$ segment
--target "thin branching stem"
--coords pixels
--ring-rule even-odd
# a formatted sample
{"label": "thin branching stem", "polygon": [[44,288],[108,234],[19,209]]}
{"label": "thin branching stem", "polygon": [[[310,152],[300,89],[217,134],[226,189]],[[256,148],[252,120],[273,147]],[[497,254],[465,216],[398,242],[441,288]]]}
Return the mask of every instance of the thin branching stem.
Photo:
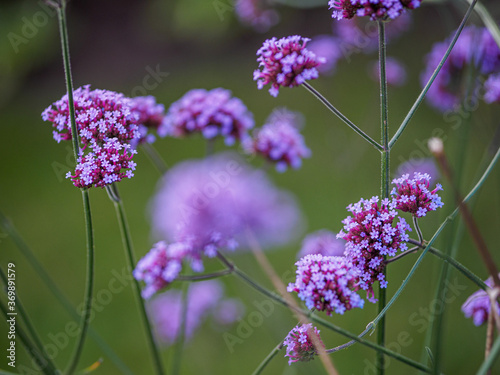
{"label": "thin branching stem", "polygon": [[256,370],[251,374],[253,375],[257,375],[261,374],[264,369],[279,352],[282,348],[284,343],[280,343],[273,349],[259,365]]}

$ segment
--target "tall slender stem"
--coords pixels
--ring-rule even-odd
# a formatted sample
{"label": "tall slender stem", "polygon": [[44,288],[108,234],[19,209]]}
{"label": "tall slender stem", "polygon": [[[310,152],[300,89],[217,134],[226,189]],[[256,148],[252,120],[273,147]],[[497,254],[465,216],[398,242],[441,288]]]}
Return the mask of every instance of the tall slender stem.
{"label": "tall slender stem", "polygon": [[379,144],[363,131],[344,115],[335,107],[322,95],[314,88],[308,83],[304,82],[302,85],[312,94],[320,101],[333,113],[347,125],[363,138],[375,147],[377,150],[382,151],[383,149],[381,145]]}
{"label": "tall slender stem", "polygon": [[[380,96],[381,118],[381,142],[383,149],[381,152],[381,191],[382,199],[389,198],[390,159],[390,151],[388,133],[388,116],[387,93],[386,64],[386,47],[385,24],[383,21],[378,21],[379,49]],[[381,346],[385,346],[385,318],[382,316],[377,332],[377,343]],[[378,309],[379,313],[384,310],[386,303],[386,288],[382,288],[379,284],[379,298]],[[384,375],[385,366],[383,353],[377,351],[377,375]],[[387,280],[387,272],[385,268],[382,273]],[[383,257],[385,262],[386,256]]]}
{"label": "tall slender stem", "polygon": [[[86,287],[85,293],[84,308],[80,325],[80,335],[76,346],[68,365],[67,374],[72,374],[75,370],[81,354],[86,337],[87,330],[89,325],[92,308],[92,299],[94,280],[94,243],[91,212],[88,189],[81,189],[84,209],[86,230],[87,256]],[[66,21],[66,1],[62,0],[60,6],[56,7],[58,16],[63,59],[69,110],[71,125],[73,152],[76,161],[80,152],[78,133],[76,122],[73,95],[73,86],[70,59],[69,44]]]}
{"label": "tall slender stem", "polygon": [[161,175],[163,175],[167,172],[168,168],[168,166],[156,149],[153,145],[147,142],[144,143],[140,145],[152,163]]}
{"label": "tall slender stem", "polygon": [[424,99],[429,89],[442,68],[452,49],[455,45],[466,23],[472,12],[477,0],[472,0],[470,5],[452,40],[451,41],[449,46],[443,57],[433,73],[417,98],[407,115],[403,121],[395,134],[390,141],[389,144],[392,147],[399,138],[412,118],[421,103]]}
{"label": "tall slender stem", "polygon": [[[122,240],[126,255],[128,271],[131,275],[136,263],[131,237],[123,204],[117,188],[114,184],[106,187],[109,196],[114,204],[120,229]],[[133,277],[133,290],[142,320],[146,336],[153,359],[153,362],[155,369],[157,375],[163,375],[164,371],[162,362],[158,348],[153,334],[152,329],[147,313],[144,301],[141,295],[140,283]]]}
{"label": "tall slender stem", "polygon": [[261,374],[264,369],[279,352],[282,349],[283,343],[280,343],[273,349],[259,365],[256,370],[251,374],[253,375],[257,375]]}

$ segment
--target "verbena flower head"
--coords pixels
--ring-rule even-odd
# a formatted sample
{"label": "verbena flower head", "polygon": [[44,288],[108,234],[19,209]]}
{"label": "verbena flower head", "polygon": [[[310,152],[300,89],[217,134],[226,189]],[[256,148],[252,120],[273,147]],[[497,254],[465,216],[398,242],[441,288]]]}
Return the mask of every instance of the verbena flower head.
{"label": "verbena flower head", "polygon": [[310,39],[296,35],[278,39],[274,37],[265,41],[262,47],[257,51],[259,66],[260,69],[255,70],[253,76],[260,90],[267,84],[271,84],[269,91],[272,96],[277,97],[280,87],[294,87],[302,84],[307,80],[318,78],[318,72],[316,68],[319,64],[326,62],[324,58],[316,56],[313,52],[307,49],[306,45]]}
{"label": "verbena flower head", "polygon": [[239,245],[246,247],[247,231],[250,230],[264,247],[274,244],[283,244],[293,238],[300,225],[300,213],[294,199],[288,194],[274,187],[263,172],[251,169],[234,153],[223,153],[206,159],[183,162],[168,171],[161,182],[156,195],[151,205],[154,231],[157,236],[175,242],[188,242],[194,253],[213,257],[217,250],[233,250]]}
{"label": "verbena flower head", "polygon": [[436,191],[443,190],[441,185],[437,184],[433,191],[429,190],[430,181],[431,177],[427,174],[423,173],[415,172],[412,179],[409,174],[404,174],[401,178],[395,179],[391,182],[397,186],[393,189],[391,193],[393,196],[396,204],[396,208],[401,210],[404,212],[408,212],[417,217],[423,217],[430,211],[434,211],[444,205]]}
{"label": "verbena flower head", "polygon": [[[464,28],[456,44],[428,92],[426,97],[429,104],[439,111],[444,112],[453,110],[461,103],[463,92],[463,79],[468,66],[472,66],[480,74],[486,75],[498,72],[500,72],[500,49],[494,41],[492,36],[486,28],[478,28],[474,26],[469,26]],[[448,47],[452,36],[445,41],[434,44],[431,51],[426,57],[426,66],[421,75],[421,85],[424,86],[433,73]]]}
{"label": "verbena flower head", "polygon": [[484,95],[484,100],[488,103],[490,104],[494,102],[500,102],[500,74],[495,74],[490,76],[489,76],[484,85],[485,94]]}
{"label": "verbena flower head", "polygon": [[324,256],[342,256],[344,252],[345,245],[345,241],[336,238],[336,234],[330,231],[326,230],[320,230],[310,234],[303,240],[301,249],[297,256],[300,258],[310,254],[320,254]]}
{"label": "verbena flower head", "polygon": [[285,357],[289,357],[288,364],[290,365],[295,362],[300,361],[304,361],[304,362],[312,360],[317,355],[317,351],[310,336],[310,332],[316,335],[320,344],[324,347],[324,345],[319,335],[320,331],[315,327],[312,326],[312,322],[307,324],[298,325],[291,330],[286,337],[283,343],[283,345],[287,347]]}
{"label": "verbena flower head", "polygon": [[383,271],[385,267],[383,256],[395,256],[398,250],[404,251],[408,248],[405,242],[409,239],[407,232],[412,230],[403,218],[399,217],[399,222],[395,223],[397,213],[395,209],[395,202],[384,199],[380,202],[378,197],[374,197],[369,200],[362,199],[357,203],[351,204],[346,208],[353,214],[342,221],[344,229],[336,236],[347,241],[345,255],[352,264],[359,278],[356,284],[367,292],[369,302],[375,302],[373,289],[372,285],[378,280],[381,287],[385,288],[387,284]]}
{"label": "verbena flower head", "polygon": [[187,93],[180,99],[172,104],[169,109],[165,119],[166,133],[175,137],[179,137],[195,133],[201,133],[204,138],[208,139],[212,139],[218,136],[223,137],[226,145],[231,145],[238,141],[245,139],[248,135],[248,130],[254,126],[254,122],[252,114],[240,99],[233,97],[231,91],[221,88],[217,88],[212,90],[196,89],[192,90]]}
{"label": "verbena flower head", "polygon": [[437,180],[440,178],[440,174],[435,162],[433,158],[412,158],[407,161],[399,165],[396,171],[394,176],[401,176],[407,174],[413,176],[416,171],[422,174],[428,174],[433,180]]}
{"label": "verbena flower head", "polygon": [[[391,57],[387,57],[386,62],[386,79],[388,85],[398,87],[404,85],[406,82],[407,75],[405,66],[398,60]],[[377,61],[372,64],[371,76],[372,74],[373,79],[379,82],[380,76],[379,62]]]}
{"label": "verbena flower head", "polygon": [[153,143],[156,139],[153,133],[154,132],[161,136],[164,136],[166,131],[164,124],[165,110],[164,105],[156,103],[156,99],[152,96],[144,96],[142,97],[135,97],[131,99],[131,110],[137,117],[137,122],[139,125],[140,138],[134,141],[134,143]]}
{"label": "verbena flower head", "polygon": [[277,12],[269,7],[266,0],[235,0],[235,13],[242,24],[252,27],[256,31],[263,33],[269,30],[273,26],[277,24],[279,20],[279,16]]}
{"label": "verbena flower head", "polygon": [[354,290],[357,289],[356,282],[358,275],[349,260],[344,257],[338,257],[324,256],[320,254],[313,254],[307,255],[294,264],[297,266],[295,283],[289,283],[287,290],[289,292],[297,292],[300,299],[304,301],[307,308],[326,312],[326,314],[331,316],[332,312],[342,314],[346,311],[357,307],[362,309],[364,302]]}
{"label": "verbena flower head", "polygon": [[329,8],[333,10],[332,17],[338,20],[345,19],[350,19],[356,16],[360,17],[367,16],[372,20],[380,20],[395,19],[408,9],[414,9],[420,7],[421,0],[329,0]]}
{"label": "verbena flower head", "polygon": [[[140,137],[137,122],[137,116],[131,112],[131,100],[122,94],[106,90],[90,90],[90,84],[76,89],[73,93],[76,125],[82,147],[74,174],[68,171],[67,178],[71,178],[75,186],[85,188],[93,186],[102,187],[126,177],[131,178],[136,165],[131,159],[135,152],[130,146],[131,142]],[[68,98],[67,94],[51,105],[42,114],[43,120],[52,122],[54,128],[53,137],[57,142],[66,141],[72,138]]]}
{"label": "verbena flower head", "polygon": [[[225,326],[233,323],[242,315],[243,308],[240,302],[233,299],[228,299],[224,297],[223,285],[220,282],[213,280],[194,283],[190,285],[187,295],[187,300],[185,340],[188,341],[193,337],[197,330],[208,317],[212,316],[217,323],[223,323]],[[159,337],[164,344],[171,345],[175,343],[179,337],[183,317],[182,312],[183,309],[182,292],[178,290],[169,290],[159,295],[151,302],[150,309],[153,323]],[[220,319],[219,315],[220,313],[219,308],[226,308],[224,319]]]}
{"label": "verbena flower head", "polygon": [[160,241],[154,245],[152,249],[138,262],[133,272],[134,278],[139,281],[143,281],[146,285],[142,292],[142,297],[148,299],[157,292],[168,285],[177,278],[182,269],[182,263],[184,259],[190,256],[191,252],[189,247],[181,243],[176,243],[168,244],[164,241]]}
{"label": "verbena flower head", "polygon": [[[474,325],[479,326],[487,322],[489,314],[490,314],[491,304],[489,296],[487,292],[483,290],[480,290],[475,292],[466,300],[461,309],[467,319],[472,317]],[[493,288],[494,284],[491,277],[484,282],[489,286],[487,287]],[[497,302],[497,308],[500,312],[500,306]]]}
{"label": "verbena flower head", "polygon": [[261,155],[275,165],[277,171],[284,172],[289,167],[296,169],[302,165],[302,159],[310,156],[311,152],[306,146],[303,137],[298,130],[299,120],[299,114],[287,110],[283,108],[273,111],[266,123],[261,129],[257,129],[254,135],[243,144],[244,148],[248,153]]}

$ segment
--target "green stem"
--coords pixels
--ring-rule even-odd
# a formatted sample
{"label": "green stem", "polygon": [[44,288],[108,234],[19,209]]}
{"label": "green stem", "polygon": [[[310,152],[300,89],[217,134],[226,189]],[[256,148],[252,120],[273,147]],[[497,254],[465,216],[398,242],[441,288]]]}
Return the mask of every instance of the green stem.
{"label": "green stem", "polygon": [[[112,185],[105,186],[110,198],[114,204],[120,229],[122,240],[126,255],[128,271],[131,275],[136,263],[132,242],[123,204],[116,185],[112,183]],[[140,313],[146,336],[153,359],[153,363],[155,368],[156,374],[163,375],[164,373],[163,367],[159,351],[153,335],[152,329],[146,310],[144,301],[141,296],[141,291],[139,283],[134,277],[133,279],[133,290]]]}
{"label": "green stem", "polygon": [[322,95],[308,83],[304,82],[302,85],[330,110],[333,113],[347,125],[363,138],[375,147],[378,151],[383,151],[383,147],[379,144],[368,135],[364,132],[345,116],[337,109]]}
{"label": "green stem", "polygon": [[277,345],[259,365],[256,370],[251,374],[254,375],[258,375],[262,373],[262,372],[265,368],[278,353],[282,348],[283,344],[284,343],[279,343],[281,344]]}
{"label": "green stem", "polygon": [[[27,335],[21,327],[21,326],[16,323],[16,336],[20,338],[20,340],[28,353],[33,359],[40,368],[43,373],[47,375],[53,375],[60,373],[56,370],[52,370],[48,368],[47,363],[44,357],[30,340]],[[0,300],[0,308],[6,320],[12,318],[8,311],[7,307]]]}
{"label": "green stem", "polygon": [[[388,142],[388,107],[386,67],[386,47],[385,24],[383,21],[378,21],[379,49],[379,66],[381,121],[381,142],[383,149],[381,152],[381,191],[382,199],[389,198],[390,159],[390,148]],[[377,343],[381,346],[385,346],[385,318],[382,316],[377,333]],[[379,313],[385,308],[386,302],[386,288],[382,288],[379,283],[379,296],[378,309]],[[384,354],[377,351],[377,375],[383,375],[385,371]],[[385,267],[382,273],[387,281],[387,271]],[[386,256],[383,257],[385,262]]]}
{"label": "green stem", "polygon": [[418,236],[419,240],[421,244],[424,242],[423,236],[420,228],[418,224],[418,219],[416,216],[412,216],[412,218],[415,230]]}
{"label": "green stem", "polygon": [[489,355],[482,364],[478,371],[475,375],[486,375],[490,369],[493,365],[500,353],[500,336],[498,336],[495,341]]}
{"label": "green stem", "polygon": [[[80,319],[80,315],[76,311],[72,305],[34,255],[33,252],[22,238],[8,218],[0,211],[0,226],[12,239],[19,250],[27,260],[43,282],[49,289],[60,303],[74,320],[77,321]],[[103,352],[119,369],[123,374],[132,375],[132,371],[125,365],[113,350],[90,325],[88,331],[90,336],[97,344]]]}
{"label": "green stem", "polygon": [[[362,338],[317,316],[310,311],[292,306],[284,299],[266,288],[257,283],[222,255],[223,254],[218,253],[218,257],[223,264],[233,269],[234,274],[238,276],[243,281],[256,290],[265,296],[283,305],[284,306],[305,316],[309,319],[325,327],[372,349],[383,352],[386,355],[396,359],[410,366],[430,374],[430,369],[423,365],[398,353],[392,351]],[[370,330],[375,324],[370,323]]]}
{"label": "green stem", "polygon": [[229,269],[225,269],[220,271],[208,274],[200,275],[183,276],[179,276],[174,280],[177,281],[187,281],[192,282],[203,281],[217,278],[225,276],[233,273],[233,270]]}
{"label": "green stem", "polygon": [[82,312],[80,327],[80,336],[66,371],[68,375],[72,374],[75,370],[77,365],[85,342],[87,331],[89,326],[92,309],[92,300],[94,281],[94,243],[92,221],[89,197],[88,189],[82,189],[82,195],[85,215],[87,251],[87,266],[86,285],[84,305],[84,309]]}
{"label": "green stem", "polygon": [[[484,5],[478,2],[474,9],[481,19],[483,23],[489,31],[492,36],[499,47],[500,47],[500,30],[496,22],[491,15]],[[472,3],[472,0],[465,0],[470,4]]]}
{"label": "green stem", "polygon": [[[26,326],[28,333],[31,337],[35,345],[41,356],[46,364],[45,366],[50,373],[56,373],[56,367],[47,354],[41,341],[30,319],[18,294],[16,292],[15,297],[15,306],[18,313],[21,318],[24,322]],[[5,292],[7,292],[8,283],[8,279],[2,268],[0,268],[0,278],[5,287]]]}
{"label": "green stem", "polygon": [[153,145],[147,142],[145,142],[141,144],[141,146],[152,163],[156,168],[161,175],[163,175],[167,172],[168,168],[168,166],[156,149]]}
{"label": "green stem", "polygon": [[[80,336],[71,358],[66,372],[70,375],[74,372],[78,363],[85,340],[90,318],[92,307],[92,299],[94,279],[94,243],[90,205],[88,191],[87,189],[81,189],[83,201],[86,226],[87,246],[87,274],[84,307],[80,325]],[[66,19],[66,1],[62,0],[60,6],[56,7],[58,17],[65,77],[71,125],[73,152],[76,161],[80,152],[78,134],[76,123],[73,95],[73,88],[68,37]]]}
{"label": "green stem", "polygon": [[470,5],[452,40],[451,41],[449,46],[443,57],[416,100],[394,136],[393,136],[388,146],[392,147],[399,138],[412,118],[421,103],[424,99],[426,94],[440,71],[456,43],[460,34],[465,26],[467,21],[470,16],[477,1],[478,0],[472,0]]}

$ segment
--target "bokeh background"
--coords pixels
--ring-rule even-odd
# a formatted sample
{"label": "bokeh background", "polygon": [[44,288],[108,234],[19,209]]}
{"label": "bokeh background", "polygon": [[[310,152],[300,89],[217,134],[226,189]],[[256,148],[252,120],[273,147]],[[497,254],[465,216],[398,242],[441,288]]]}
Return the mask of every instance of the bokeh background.
{"label": "bokeh background", "polygon": [[[264,90],[258,91],[251,75],[257,66],[255,53],[265,39],[272,36],[332,34],[332,19],[326,6],[306,9],[275,3],[281,22],[262,34],[238,23],[231,0],[125,0],[87,1],[73,0],[67,8],[74,87],[86,84],[131,95],[143,94],[144,80],[153,68],[165,73],[147,92],[167,107],[191,88],[228,88],[249,107],[259,127],[275,107],[283,106],[302,113],[306,119],[303,134],[312,154],[300,170],[279,174],[271,170],[269,175],[276,185],[293,193],[300,204],[306,224],[294,243],[267,253],[278,274],[290,276],[302,238],[308,233],[322,228],[338,232],[348,204],[380,193],[379,154],[331,114],[303,88],[283,89],[275,99]],[[39,114],[65,92],[57,19],[48,12],[41,1],[1,1],[0,10],[0,210],[8,216],[33,252],[73,305],[78,306],[83,299],[85,267],[85,236],[80,193],[63,175],[73,166],[69,147],[53,141],[49,123],[43,122]],[[481,102],[470,111],[466,110],[451,122],[424,103],[393,150],[391,170],[395,171],[401,162],[429,156],[425,141],[438,130],[442,134],[452,167],[462,159],[460,190],[465,193],[471,188],[498,144],[499,107]],[[274,311],[229,351],[221,330],[206,322],[184,349],[181,374],[249,374],[297,322],[285,308],[275,305]],[[387,53],[400,59],[407,67],[408,79],[404,87],[389,89],[389,117],[393,133],[420,91],[419,76],[424,67],[424,56],[435,42],[443,40],[458,26],[467,2],[424,1],[423,6],[413,13],[412,29],[390,46]],[[387,317],[387,342],[391,349],[420,361],[427,330],[435,317],[434,292],[442,262],[429,254]],[[378,83],[370,78],[368,67],[377,54],[355,53],[339,61],[335,74],[319,79],[312,84],[372,137],[379,137]],[[146,375],[154,373],[133,295],[129,284],[96,314],[91,324],[133,373]],[[477,287],[453,270],[449,276],[457,298],[445,305],[443,372],[449,374],[473,374],[482,361],[486,327],[476,327],[460,311],[461,305]],[[44,342],[51,344],[71,319],[18,250],[12,238],[0,232],[0,265],[4,269],[10,260],[16,264],[18,291]],[[108,288],[109,281],[126,266],[114,209],[104,190],[92,189],[91,196],[96,242],[96,292]],[[138,167],[134,178],[120,183],[137,257],[143,256],[153,244],[147,208],[160,176],[144,154],[137,155]],[[497,167],[475,201],[473,213],[496,261],[500,264],[498,243],[500,171]],[[167,138],[158,140],[155,147],[170,166],[184,159],[204,157],[205,144],[200,137],[179,140]],[[374,352],[358,344],[331,357],[340,374],[373,374]],[[241,320],[248,323],[248,317],[265,298],[234,277],[223,278],[227,296],[241,298],[246,308]],[[360,332],[376,315],[376,305],[367,304],[365,308],[327,319],[353,332]],[[104,358],[96,373],[111,374],[127,373],[102,352],[92,339],[87,340],[81,361],[82,368]],[[280,353],[267,368],[265,374],[324,374],[320,360],[289,366]],[[488,276],[467,233],[463,233],[457,258],[483,279]],[[443,181],[445,207],[421,223],[427,239],[454,208],[449,184]],[[230,256],[235,263],[261,283],[273,288],[250,252]],[[392,295],[417,259],[412,255],[390,266],[388,296]],[[74,341],[60,347],[54,361],[64,368],[73,348]],[[322,337],[328,348],[344,343],[347,339],[322,328]],[[409,374],[415,371],[390,358],[387,374]],[[436,245],[445,251],[454,233],[446,229]],[[0,347],[7,348],[7,326],[3,318],[0,324]],[[161,352],[167,369],[171,366],[174,349],[166,346]],[[18,341],[17,364],[28,366],[30,361]],[[496,20],[500,19],[500,5],[493,1],[484,2]],[[238,323],[226,329],[229,333],[238,337]],[[25,38],[14,46],[8,33]],[[5,354],[1,354],[0,369],[7,369]],[[227,149],[221,142],[216,144],[216,151]],[[459,146],[461,137],[466,137],[465,147]],[[208,269],[218,269],[215,260]]]}

